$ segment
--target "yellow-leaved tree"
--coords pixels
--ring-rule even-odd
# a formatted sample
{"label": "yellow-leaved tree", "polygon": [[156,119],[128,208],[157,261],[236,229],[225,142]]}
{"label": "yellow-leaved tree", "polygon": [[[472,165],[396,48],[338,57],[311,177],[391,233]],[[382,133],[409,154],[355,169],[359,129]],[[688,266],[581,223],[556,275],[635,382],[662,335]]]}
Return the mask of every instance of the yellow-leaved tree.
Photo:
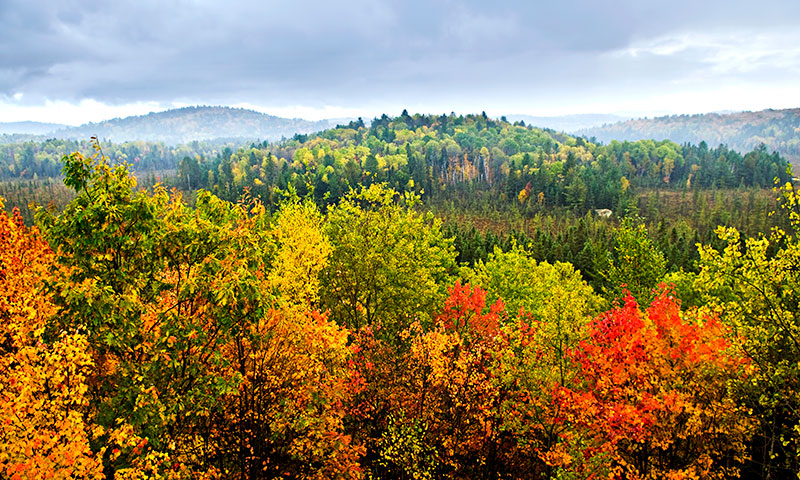
{"label": "yellow-leaved tree", "polygon": [[35,229],[25,227],[17,210],[11,217],[7,214],[0,198],[0,477],[13,479],[34,478],[74,479],[79,478],[103,478],[101,452],[94,453],[90,447],[93,431],[92,424],[85,416],[88,404],[87,383],[93,362],[88,350],[86,336],[73,330],[45,333],[46,322],[57,311],[49,296],[42,291],[42,280],[49,275],[53,262],[53,253]]}

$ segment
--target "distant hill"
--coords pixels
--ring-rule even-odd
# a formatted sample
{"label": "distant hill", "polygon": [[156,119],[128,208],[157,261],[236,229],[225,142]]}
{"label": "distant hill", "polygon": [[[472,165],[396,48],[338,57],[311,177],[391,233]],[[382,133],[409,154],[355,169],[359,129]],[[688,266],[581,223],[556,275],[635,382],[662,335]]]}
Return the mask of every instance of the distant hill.
{"label": "distant hill", "polygon": [[601,126],[581,129],[575,133],[588,137],[594,137],[598,140],[607,143],[613,140],[668,139],[680,144],[688,142],[696,144],[702,141],[713,147],[723,144],[741,153],[752,150],[763,143],[769,151],[777,151],[795,166],[800,165],[800,108],[779,110],[764,110],[755,112],[715,113],[692,115],[678,115],[659,117],[650,119],[644,118],[629,120]]}
{"label": "distant hill", "polygon": [[15,134],[36,135],[45,135],[60,129],[66,128],[68,126],[61,124],[36,122],[30,121],[23,121],[21,122],[0,122],[0,135],[11,135]]}
{"label": "distant hill", "polygon": [[580,114],[557,116],[536,116],[516,114],[512,114],[505,117],[511,122],[524,121],[526,125],[529,125],[541,128],[547,128],[568,133],[575,132],[579,130],[611,123],[627,120],[629,117],[607,114]]}
{"label": "distant hill", "polygon": [[85,139],[95,136],[104,141],[121,142],[139,140],[161,142],[173,145],[195,141],[221,139],[277,140],[283,137],[290,137],[297,133],[308,133],[318,131],[333,126],[329,120],[315,121],[283,118],[241,108],[196,106],[169,110],[145,115],[111,119],[105,121],[60,129],[52,134],[56,137],[70,139]]}

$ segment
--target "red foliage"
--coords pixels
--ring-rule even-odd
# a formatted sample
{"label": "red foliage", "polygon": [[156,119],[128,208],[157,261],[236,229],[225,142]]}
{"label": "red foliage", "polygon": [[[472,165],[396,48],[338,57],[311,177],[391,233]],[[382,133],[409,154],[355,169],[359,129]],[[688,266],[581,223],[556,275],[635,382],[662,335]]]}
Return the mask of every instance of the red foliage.
{"label": "red foliage", "polygon": [[500,316],[504,311],[505,306],[503,300],[498,298],[496,302],[489,307],[489,312],[484,313],[486,305],[486,291],[479,287],[472,287],[469,283],[462,286],[460,281],[456,281],[455,285],[449,289],[449,296],[445,301],[444,310],[436,319],[448,330],[455,330],[463,333],[466,329],[476,334],[480,337],[490,337],[497,334],[499,327]]}
{"label": "red foliage", "polygon": [[625,296],[623,305],[601,315],[591,324],[589,335],[571,355],[580,367],[579,384],[561,391],[560,400],[567,413],[565,419],[593,438],[592,452],[604,451],[615,460],[615,475],[630,478],[671,475],[697,475],[702,478],[714,477],[721,472],[720,462],[733,462],[748,422],[728,395],[725,381],[738,373],[742,361],[729,352],[725,329],[714,317],[688,320],[681,315],[679,301],[664,287],[646,311],[642,313],[632,295]]}

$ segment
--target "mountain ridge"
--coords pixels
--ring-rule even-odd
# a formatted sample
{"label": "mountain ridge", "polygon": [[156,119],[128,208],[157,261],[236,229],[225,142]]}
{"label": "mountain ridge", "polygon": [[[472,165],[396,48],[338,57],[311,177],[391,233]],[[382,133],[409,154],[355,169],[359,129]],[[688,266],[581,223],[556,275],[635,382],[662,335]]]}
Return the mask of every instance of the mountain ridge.
{"label": "mountain ridge", "polygon": [[575,114],[551,116],[537,116],[525,114],[509,114],[505,116],[510,122],[523,121],[528,125],[542,128],[547,128],[568,133],[572,133],[579,130],[627,120],[633,117],[612,114],[590,113],[584,114]]}
{"label": "mountain ridge", "polygon": [[68,125],[53,123],[30,121],[16,121],[14,122],[0,122],[0,135],[46,135],[57,130],[68,127]]}
{"label": "mountain ridge", "polygon": [[146,141],[162,142],[172,145],[197,141],[220,139],[275,140],[285,137],[322,130],[333,126],[330,120],[311,121],[298,118],[284,118],[242,108],[219,106],[189,106],[141,115],[115,118],[98,122],[92,122],[78,126],[61,128],[48,134],[57,138],[74,139],[84,139],[95,136],[102,140],[120,142],[141,140]]}

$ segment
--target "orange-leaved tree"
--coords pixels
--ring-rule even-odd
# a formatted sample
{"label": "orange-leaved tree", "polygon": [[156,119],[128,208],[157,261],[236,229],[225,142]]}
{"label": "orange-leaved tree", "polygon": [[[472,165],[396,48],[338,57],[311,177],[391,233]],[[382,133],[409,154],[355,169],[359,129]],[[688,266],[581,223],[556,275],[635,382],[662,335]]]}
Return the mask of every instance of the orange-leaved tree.
{"label": "orange-leaved tree", "polygon": [[356,390],[350,417],[355,434],[367,447],[365,466],[375,478],[480,478],[504,468],[500,463],[505,438],[499,430],[500,391],[492,379],[491,368],[496,350],[504,344],[499,328],[505,314],[502,300],[486,307],[486,293],[482,289],[457,282],[449,291],[443,310],[436,318],[436,327],[426,331],[418,321],[401,332],[398,340],[389,343],[366,328],[356,334],[352,364],[356,373],[354,384]]}
{"label": "orange-leaved tree", "polygon": [[560,465],[565,471],[584,472],[584,459],[604,455],[609,458],[609,474],[615,478],[727,478],[737,475],[744,458],[745,444],[751,429],[751,421],[747,413],[735,403],[729,392],[729,381],[747,373],[748,363],[733,353],[726,328],[714,317],[680,311],[680,303],[663,287],[649,307],[643,312],[630,294],[624,300],[624,304],[596,318],[591,325],[589,336],[571,354],[580,367],[574,386],[562,389],[563,421],[572,428],[563,435],[569,440],[580,436],[583,447],[576,455],[565,451]]}
{"label": "orange-leaved tree", "polygon": [[48,342],[44,337],[47,321],[57,311],[49,295],[42,291],[42,280],[47,278],[53,265],[53,253],[34,228],[26,228],[17,210],[9,217],[0,198],[0,477],[17,480],[24,478],[103,478],[101,452],[93,452],[90,443],[95,432],[91,421],[85,417],[88,405],[87,380],[94,362],[88,352],[86,336],[74,330],[56,332]]}

